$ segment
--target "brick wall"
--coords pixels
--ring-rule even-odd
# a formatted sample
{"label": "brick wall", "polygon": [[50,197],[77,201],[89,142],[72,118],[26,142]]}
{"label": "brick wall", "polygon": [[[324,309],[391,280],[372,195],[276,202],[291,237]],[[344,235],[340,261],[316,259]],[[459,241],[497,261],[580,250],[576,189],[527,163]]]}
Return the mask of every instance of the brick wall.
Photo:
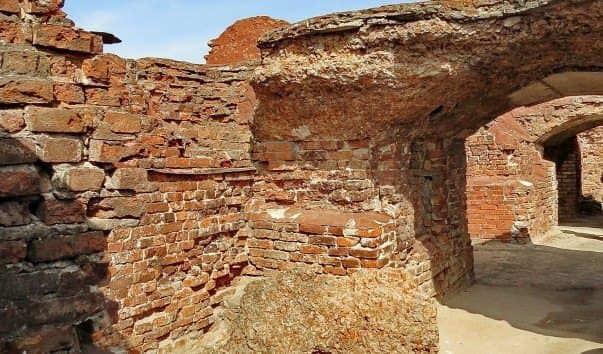
{"label": "brick wall", "polygon": [[581,169],[581,178],[582,196],[585,200],[603,203],[603,126],[578,134],[578,139],[581,157],[580,165]]}
{"label": "brick wall", "polygon": [[466,139],[467,169],[467,214],[471,239],[480,240],[496,239],[506,241],[514,240],[523,243],[528,238],[542,235],[557,223],[557,197],[554,164],[544,159],[524,126],[511,113],[502,116]]}
{"label": "brick wall", "polygon": [[568,97],[529,107],[521,107],[499,117],[466,139],[468,219],[471,238],[478,240],[491,239],[523,241],[530,237],[540,237],[557,224],[558,219],[571,219],[578,215],[581,196],[579,187],[584,184],[582,194],[593,193],[601,183],[595,176],[601,173],[599,161],[603,155],[599,148],[600,128],[578,134],[580,145],[578,149],[575,135],[582,129],[579,121],[586,119],[595,121],[600,115],[600,96],[584,96],[580,97]]}
{"label": "brick wall", "polygon": [[0,2],[1,39],[0,126],[0,312],[5,320],[0,327],[0,352],[46,352],[78,348],[78,338],[108,348],[117,347],[140,352],[152,349],[190,332],[210,327],[212,312],[228,292],[229,282],[247,266],[243,205],[250,199],[254,168],[250,158],[251,133],[247,124],[253,113],[253,94],[247,82],[251,68],[211,67],[157,59],[127,60],[102,53],[102,37],[74,28],[55,1]]}
{"label": "brick wall", "polygon": [[[74,351],[89,342],[104,348],[134,352],[172,352],[188,334],[201,334],[211,328],[216,310],[231,293],[239,275],[261,275],[264,270],[303,267],[322,273],[346,275],[362,268],[405,267],[416,277],[421,293],[433,296],[446,294],[471,281],[473,263],[465,216],[466,168],[463,143],[393,126],[378,135],[372,134],[355,110],[399,113],[396,105],[383,105],[383,91],[351,90],[353,95],[333,104],[333,115],[318,119],[308,107],[329,90],[340,91],[320,84],[297,91],[285,86],[277,95],[251,79],[252,66],[203,66],[161,59],[128,60],[102,53],[102,37],[76,28],[60,9],[61,1],[0,1],[1,74],[0,85],[0,256],[0,312],[5,320],[0,326],[0,352],[39,352]],[[482,141],[496,157],[494,179],[522,173],[546,176],[542,185],[512,184],[501,193],[514,193],[526,206],[526,220],[546,212],[549,165],[538,162],[530,147],[515,147],[516,154],[533,157],[519,166],[506,147],[499,151]],[[266,115],[283,122],[281,130],[296,122],[287,134],[271,131]],[[319,121],[320,129],[310,130],[302,121]],[[527,190],[538,198],[524,202]],[[356,130],[345,129],[349,122],[359,123]],[[483,161],[470,160],[466,165],[481,166]],[[257,93],[262,106],[255,111]]]}
{"label": "brick wall", "polygon": [[576,217],[578,214],[580,175],[580,164],[577,138],[574,137],[553,149],[552,155],[555,159],[557,167],[558,192],[558,211],[560,220],[568,220]]}

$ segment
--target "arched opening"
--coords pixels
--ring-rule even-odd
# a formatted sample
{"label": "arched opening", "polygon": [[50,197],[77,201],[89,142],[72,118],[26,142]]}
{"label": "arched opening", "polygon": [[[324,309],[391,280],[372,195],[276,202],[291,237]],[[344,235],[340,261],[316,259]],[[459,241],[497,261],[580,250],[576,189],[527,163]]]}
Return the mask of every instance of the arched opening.
{"label": "arched opening", "polygon": [[[253,129],[254,137],[260,146],[286,141],[299,144],[337,141],[342,147],[350,140],[363,140],[370,151],[365,177],[370,190],[375,191],[367,200],[322,201],[320,208],[360,213],[376,209],[389,215],[397,224],[395,239],[383,244],[396,250],[383,255],[383,266],[397,266],[414,270],[419,288],[427,294],[442,299],[473,282],[474,259],[484,252],[474,252],[469,236],[466,211],[466,163],[463,140],[482,126],[505,112],[569,96],[603,94],[601,57],[593,51],[601,51],[600,24],[601,2],[582,1],[566,8],[562,3],[548,2],[543,9],[514,12],[514,8],[498,8],[500,17],[487,12],[498,6],[490,3],[480,9],[489,15],[464,21],[454,21],[455,9],[434,10],[434,17],[422,17],[414,7],[385,8],[371,13],[346,14],[344,18],[319,18],[273,34],[260,42],[264,61],[253,84],[259,99]],[[264,162],[259,169],[260,173],[276,179],[298,170],[309,160],[302,157],[283,164]],[[539,280],[537,271],[551,270],[551,257],[543,256],[546,262],[536,263],[533,273],[519,266],[506,268],[499,261],[501,278],[518,274],[523,281]],[[302,171],[303,178],[318,181],[324,175],[347,178],[337,164],[318,166],[310,171]],[[598,252],[572,250],[565,255],[579,264],[601,264]],[[507,303],[493,301],[485,310],[506,309]],[[480,314],[503,320],[493,311]],[[554,273],[571,284],[573,278]],[[307,208],[303,198],[293,203]],[[579,272],[575,263],[566,271]],[[585,274],[597,276],[586,268],[580,268]],[[571,335],[584,339],[579,330]],[[481,310],[465,307],[468,312]],[[571,27],[565,21],[572,17]],[[530,265],[530,256],[523,259]]]}
{"label": "arched opening", "polygon": [[[476,284],[462,293],[444,299],[440,312],[440,325],[443,349],[453,352],[474,353],[482,351],[504,353],[514,347],[524,351],[555,350],[554,346],[574,345],[583,350],[598,346],[603,339],[600,334],[602,306],[600,299],[602,279],[597,275],[603,260],[603,220],[600,216],[601,200],[595,191],[601,187],[599,161],[603,160],[603,151],[600,147],[602,126],[601,95],[563,97],[515,109],[495,119],[466,139],[465,146],[467,157],[467,208],[468,230],[474,244]],[[460,332],[457,323],[464,323]]]}

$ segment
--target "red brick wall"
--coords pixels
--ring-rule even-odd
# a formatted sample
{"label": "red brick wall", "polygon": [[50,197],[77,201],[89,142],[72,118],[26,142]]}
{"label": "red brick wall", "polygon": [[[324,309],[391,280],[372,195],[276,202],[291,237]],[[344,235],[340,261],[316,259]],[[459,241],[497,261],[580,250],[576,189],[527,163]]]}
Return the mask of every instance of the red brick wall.
{"label": "red brick wall", "polygon": [[[558,218],[568,219],[577,216],[580,197],[579,186],[585,183],[583,194],[596,189],[602,183],[596,179],[601,154],[598,143],[599,137],[597,129],[580,134],[581,162],[575,141],[563,144],[564,139],[572,135],[581,120],[600,117],[600,96],[566,97],[531,107],[521,107],[501,116],[466,139],[468,198],[468,220],[471,237],[478,240],[485,239],[519,240],[543,235],[556,225]],[[497,208],[496,217],[491,216],[494,204]],[[582,171],[582,181],[578,181],[583,164],[587,171]]]}
{"label": "red brick wall", "polygon": [[0,326],[0,352],[66,350],[77,345],[75,325],[86,332],[97,345],[140,351],[158,348],[159,344],[210,326],[213,310],[228,293],[229,282],[247,266],[244,205],[251,196],[254,169],[250,157],[251,134],[248,124],[255,103],[248,83],[249,69],[217,68],[157,59],[125,60],[112,55],[103,55],[101,37],[72,27],[55,2],[0,3],[0,10],[8,15],[0,18],[0,38],[6,42],[0,49],[2,79],[0,83],[0,266],[0,317],[6,320]]}
{"label": "red brick wall", "polygon": [[[234,290],[231,286],[239,274],[258,275],[264,270],[304,266],[321,273],[346,275],[361,268],[404,267],[413,272],[424,295],[443,295],[472,280],[472,251],[465,220],[466,161],[462,142],[433,137],[421,139],[393,128],[382,136],[372,136],[364,125],[353,131],[342,129],[351,119],[349,101],[338,114],[323,120],[323,131],[313,133],[303,125],[291,130],[289,142],[263,131],[253,122],[256,99],[249,83],[252,67],[220,67],[196,65],[160,59],[128,60],[103,54],[100,36],[76,29],[61,11],[59,1],[0,2],[0,27],[2,75],[0,83],[0,221],[2,228],[0,243],[0,312],[5,320],[0,326],[0,352],[76,350],[79,338],[105,348],[135,352],[169,351],[189,334],[201,334],[212,326],[215,311]],[[267,90],[255,90],[264,102],[263,114],[298,121],[299,103],[271,95]],[[507,154],[488,147],[497,156],[502,175],[523,170]],[[545,165],[530,161],[529,173],[549,175]],[[541,193],[527,217],[546,211],[536,204],[545,199]],[[373,113],[385,108],[377,99],[371,108]]]}
{"label": "red brick wall", "polygon": [[576,137],[570,139],[560,146],[556,147],[556,156],[558,188],[558,204],[559,220],[565,220],[575,218],[578,214],[579,209],[578,206],[579,201],[580,167],[578,144]]}
{"label": "red brick wall", "polygon": [[581,178],[582,196],[585,198],[591,198],[599,203],[603,203],[603,126],[578,134],[578,139],[581,157],[580,165],[581,167]]}

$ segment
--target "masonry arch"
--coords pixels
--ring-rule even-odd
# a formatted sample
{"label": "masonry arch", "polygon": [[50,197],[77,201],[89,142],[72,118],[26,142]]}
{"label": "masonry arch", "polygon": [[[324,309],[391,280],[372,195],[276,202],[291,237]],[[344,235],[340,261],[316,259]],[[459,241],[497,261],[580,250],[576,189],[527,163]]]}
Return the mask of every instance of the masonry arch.
{"label": "masonry arch", "polygon": [[[264,64],[257,69],[253,85],[259,100],[253,127],[254,139],[260,144],[287,141],[296,143],[330,141],[366,141],[370,152],[368,174],[378,204],[364,205],[323,203],[320,207],[359,211],[373,208],[388,213],[398,223],[396,249],[385,263],[427,269],[430,275],[421,278],[427,292],[442,295],[464,284],[472,278],[472,248],[468,237],[465,209],[465,165],[463,139],[497,116],[517,108],[572,95],[603,94],[602,29],[603,3],[586,0],[573,2],[542,1],[532,9],[513,1],[496,3],[474,2],[479,9],[460,6],[455,2],[396,5],[365,11],[315,18],[269,34],[260,41]],[[302,157],[290,166],[302,165],[306,160]],[[267,174],[276,173],[269,168],[259,170]]]}
{"label": "masonry arch", "polygon": [[602,96],[573,96],[556,99],[543,103],[515,109],[497,118],[468,138],[465,143],[467,158],[467,213],[471,238],[476,241],[495,239],[525,242],[544,235],[556,226],[559,218],[568,219],[578,216],[578,206],[582,197],[580,183],[582,178],[580,166],[581,154],[578,148],[577,134],[603,125],[601,102]]}

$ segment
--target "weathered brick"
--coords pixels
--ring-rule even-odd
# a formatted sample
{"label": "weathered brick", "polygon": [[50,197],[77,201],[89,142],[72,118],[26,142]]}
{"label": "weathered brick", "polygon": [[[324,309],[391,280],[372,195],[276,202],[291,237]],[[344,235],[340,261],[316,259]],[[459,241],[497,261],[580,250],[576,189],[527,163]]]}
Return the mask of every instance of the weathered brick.
{"label": "weathered brick", "polygon": [[86,128],[80,116],[74,111],[65,109],[36,107],[28,107],[26,110],[26,120],[28,129],[34,132],[70,133],[80,133],[84,132]]}
{"label": "weathered brick", "polygon": [[133,114],[117,112],[106,112],[103,121],[109,125],[111,131],[118,133],[137,133],[141,131],[141,117]]}
{"label": "weathered brick", "polygon": [[25,121],[23,117],[24,115],[22,110],[0,110],[0,132],[15,133],[21,131],[25,126]]}
{"label": "weathered brick", "polygon": [[15,13],[19,13],[20,9],[19,2],[14,0],[0,0],[0,11],[4,12]]}
{"label": "weathered brick", "polygon": [[40,14],[44,14],[54,12],[62,8],[64,4],[64,0],[24,0],[24,9],[29,13]]}
{"label": "weathered brick", "polygon": [[57,237],[40,239],[32,241],[29,250],[28,259],[34,262],[45,262],[75,257],[79,255],[89,254],[104,251],[106,247],[106,238],[103,232],[98,231],[72,235],[68,235]]}
{"label": "weathered brick", "polygon": [[93,105],[117,107],[121,106],[121,91],[114,89],[92,88],[85,88],[86,103]]}
{"label": "weathered brick", "polygon": [[79,200],[69,200],[67,201],[63,200],[49,199],[43,201],[39,206],[36,212],[39,219],[48,225],[80,223],[86,220],[85,206]]}
{"label": "weathered brick", "polygon": [[380,256],[380,251],[377,249],[366,249],[357,248],[353,249],[350,249],[350,255],[354,257],[365,259],[376,259]]}
{"label": "weathered brick", "polygon": [[38,154],[41,161],[53,163],[78,162],[82,160],[82,144],[80,140],[73,138],[57,138],[44,136],[38,139],[39,143]]}
{"label": "weathered brick", "polygon": [[11,51],[9,52],[5,52],[3,56],[1,71],[9,74],[34,75],[38,74],[46,75],[47,72],[38,73],[38,64],[39,56],[37,52],[33,51]]}
{"label": "weathered brick", "polygon": [[28,224],[31,221],[29,207],[29,202],[25,201],[8,201],[6,202],[0,202],[0,226],[15,226]]}
{"label": "weathered brick", "polygon": [[33,141],[28,139],[22,139],[18,138],[14,139],[0,139],[0,165],[7,165],[31,163],[37,161],[37,157],[35,151],[35,145]]}
{"label": "weathered brick", "polygon": [[0,197],[12,197],[34,195],[40,193],[40,188],[41,180],[39,174],[34,166],[17,166],[13,167],[0,167]]}
{"label": "weathered brick", "polygon": [[93,162],[117,162],[129,156],[136,154],[141,148],[139,145],[125,142],[118,142],[99,140],[94,139],[90,141],[89,152],[89,160]]}
{"label": "weathered brick", "polygon": [[54,83],[54,93],[56,100],[69,103],[85,103],[85,98],[83,89],[79,86],[74,84],[68,83]]}
{"label": "weathered brick", "polygon": [[54,98],[52,82],[46,80],[30,78],[6,77],[0,79],[0,104],[31,104],[50,103]]}
{"label": "weathered brick", "polygon": [[77,52],[92,53],[102,53],[102,38],[98,35],[93,34],[80,30],[61,26],[45,24],[34,25],[33,32],[33,44],[38,45]]}
{"label": "weathered brick", "polygon": [[23,28],[22,24],[18,22],[16,17],[5,17],[0,14],[0,39],[6,43],[25,43],[26,35]]}
{"label": "weathered brick", "polygon": [[141,217],[146,212],[146,208],[141,199],[132,197],[133,198],[123,197],[118,197],[116,198],[107,198],[102,200],[98,205],[101,210],[96,213],[96,217],[107,218]]}
{"label": "weathered brick", "polygon": [[112,189],[129,190],[127,189],[134,190],[144,189],[149,187],[148,175],[146,170],[141,168],[121,168],[116,170],[111,178],[109,183],[107,187]]}
{"label": "weathered brick", "polygon": [[[17,263],[21,261],[26,258],[27,252],[27,243],[22,240],[17,241],[0,241],[0,265],[6,264]],[[0,220],[2,217],[0,214]],[[0,212],[1,215],[1,209]]]}
{"label": "weathered brick", "polygon": [[53,176],[53,183],[57,189],[69,191],[81,192],[82,191],[96,191],[100,189],[104,183],[105,177],[105,171],[90,164],[83,164],[85,165],[75,167],[69,166],[58,166],[55,173]]}

